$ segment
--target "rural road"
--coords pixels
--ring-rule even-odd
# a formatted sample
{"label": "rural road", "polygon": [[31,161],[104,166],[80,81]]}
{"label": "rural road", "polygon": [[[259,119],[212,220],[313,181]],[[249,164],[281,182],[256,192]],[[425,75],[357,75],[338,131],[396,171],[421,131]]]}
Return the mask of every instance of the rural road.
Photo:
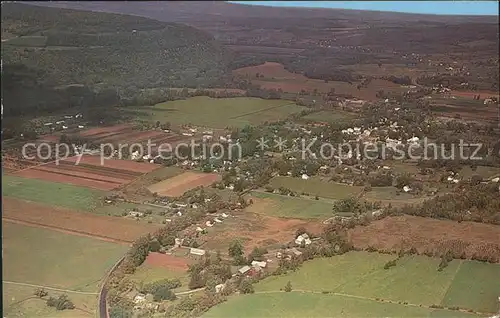
{"label": "rural road", "polygon": [[3,283],[5,284],[9,284],[23,286],[38,288],[43,288],[49,290],[58,291],[63,292],[76,294],[91,295],[98,295],[98,293],[96,292],[86,292],[76,291],[72,290],[55,288],[47,286],[38,285],[25,283],[14,282],[10,281],[5,281],[4,279]]}

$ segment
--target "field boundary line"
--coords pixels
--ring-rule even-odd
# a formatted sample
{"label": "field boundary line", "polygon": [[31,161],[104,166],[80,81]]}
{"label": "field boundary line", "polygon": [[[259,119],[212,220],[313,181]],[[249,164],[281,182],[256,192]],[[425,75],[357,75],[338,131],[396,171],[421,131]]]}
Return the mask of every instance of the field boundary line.
{"label": "field boundary line", "polygon": [[57,288],[48,286],[40,285],[25,283],[9,281],[3,280],[3,283],[15,285],[31,287],[42,288],[49,290],[64,292],[71,293],[87,295],[97,295],[100,293],[94,292],[86,292]]}
{"label": "field boundary line", "polygon": [[235,119],[258,113],[263,112],[274,109],[286,106],[294,105],[296,103],[290,102],[292,103],[287,103],[282,105],[274,106],[259,110],[251,112],[246,113],[239,115],[228,118],[230,119]]}
{"label": "field boundary line", "polygon": [[[453,312],[457,311],[467,313],[471,313],[470,311],[461,308],[457,310],[448,308],[443,306],[442,308],[431,307],[430,305],[420,305],[407,302],[401,301],[400,302],[391,300],[354,295],[335,292],[331,292],[315,291],[307,290],[295,289],[290,292],[307,293],[318,294],[339,296],[344,297],[366,300],[374,301],[382,303],[388,303],[401,305],[406,306],[422,308],[427,308],[433,310],[445,310]],[[254,292],[254,294],[264,294],[283,293],[287,293],[284,291],[266,291]],[[474,311],[473,314],[484,315],[489,315],[493,312],[482,312]]]}
{"label": "field boundary line", "polygon": [[[53,163],[54,163],[59,160],[57,159],[47,162],[45,162],[40,164],[29,167],[19,170],[15,171],[14,174],[19,173],[17,172],[22,172],[30,169],[42,166]],[[69,159],[77,156],[79,155],[76,155],[72,156],[65,159]]]}
{"label": "field boundary line", "polygon": [[463,260],[459,259],[460,262],[456,269],[452,279],[451,278],[450,282],[445,290],[443,295],[441,296],[440,305],[443,305],[443,301],[444,301],[446,296],[452,285],[463,263]]}
{"label": "field boundary line", "polygon": [[6,217],[2,216],[2,221],[35,227],[48,229],[53,230],[72,235],[75,235],[87,237],[118,244],[125,244],[129,245],[133,242],[109,237],[101,235],[98,235],[82,231],[74,230],[69,229],[57,226],[49,225],[36,222]]}

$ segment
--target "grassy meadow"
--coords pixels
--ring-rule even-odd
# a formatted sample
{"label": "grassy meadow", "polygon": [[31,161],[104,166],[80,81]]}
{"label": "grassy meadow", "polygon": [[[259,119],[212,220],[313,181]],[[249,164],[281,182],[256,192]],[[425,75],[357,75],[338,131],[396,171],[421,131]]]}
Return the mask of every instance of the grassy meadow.
{"label": "grassy meadow", "polygon": [[324,219],[333,216],[332,207],[332,203],[324,200],[315,200],[312,198],[282,196],[282,195],[263,192],[253,191],[250,196],[260,199],[265,200],[265,209],[254,208],[254,204],[247,208],[253,212],[275,217],[293,218],[300,219]]}
{"label": "grassy meadow", "polygon": [[127,250],[127,246],[102,241],[86,237],[71,235],[51,230],[4,222],[2,226],[3,234],[3,279],[9,281],[33,284],[86,292],[97,292],[100,280],[114,264]]}
{"label": "grassy meadow", "polygon": [[49,205],[83,211],[90,211],[97,207],[99,203],[100,199],[103,195],[102,191],[66,184],[7,175],[2,175],[2,195],[28,201]]}
{"label": "grassy meadow", "polygon": [[33,295],[35,288],[27,286],[22,286],[5,283],[3,285],[3,313],[5,317],[44,318],[93,318],[96,316],[97,304],[97,295],[70,293],[63,293],[58,291],[48,290],[48,297],[57,297],[62,294],[66,294],[76,307],[74,310],[69,310],[59,311],[51,307],[46,306],[46,299],[41,299]]}
{"label": "grassy meadow", "polygon": [[202,96],[198,97],[194,97],[184,100],[169,101],[152,106],[138,107],[133,110],[131,115],[143,121],[151,121],[170,122],[174,124],[190,124],[215,128],[236,127],[243,127],[250,124],[261,124],[267,121],[270,122],[283,119],[306,108],[286,100],[266,100],[258,98],[236,97],[238,98],[212,98]]}
{"label": "grassy meadow", "polygon": [[270,181],[270,186],[276,189],[282,187],[284,187],[300,194],[304,192],[310,195],[337,200],[343,199],[358,195],[362,191],[363,187],[352,186],[331,182],[323,181],[317,178],[311,178],[307,180],[304,180],[300,178],[287,177],[283,176],[277,176]]}
{"label": "grassy meadow", "polygon": [[[478,317],[477,314],[446,309],[437,309],[430,306],[458,307],[473,310],[484,314],[493,313],[498,310],[498,297],[500,286],[496,284],[500,271],[500,265],[483,263],[472,261],[454,260],[441,271],[437,271],[441,259],[422,256],[405,256],[398,260],[396,266],[384,270],[384,265],[398,256],[364,252],[350,252],[343,255],[327,258],[316,259],[305,262],[299,270],[284,275],[268,277],[254,285],[255,293],[250,295],[234,295],[228,301],[213,308],[206,313],[204,317],[263,317],[267,316],[280,317],[338,317]],[[283,290],[289,280],[292,286],[292,292],[286,294]]]}

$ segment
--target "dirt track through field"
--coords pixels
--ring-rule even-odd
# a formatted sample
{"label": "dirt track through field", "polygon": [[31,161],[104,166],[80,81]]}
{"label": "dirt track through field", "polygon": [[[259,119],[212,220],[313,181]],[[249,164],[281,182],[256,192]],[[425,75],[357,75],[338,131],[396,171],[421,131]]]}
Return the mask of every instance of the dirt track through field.
{"label": "dirt track through field", "polygon": [[27,225],[57,230],[70,234],[82,235],[98,239],[121,243],[131,243],[140,236],[155,231],[159,227],[155,225],[142,223],[117,217],[101,216],[88,213],[77,212],[67,209],[48,206],[7,197],[2,197],[2,220]]}

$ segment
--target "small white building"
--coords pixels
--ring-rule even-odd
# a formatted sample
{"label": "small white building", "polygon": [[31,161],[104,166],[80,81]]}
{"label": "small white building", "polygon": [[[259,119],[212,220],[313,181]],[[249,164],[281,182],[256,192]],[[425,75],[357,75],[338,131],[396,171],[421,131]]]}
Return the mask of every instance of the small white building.
{"label": "small white building", "polygon": [[206,251],[202,249],[192,248],[190,250],[190,254],[200,256],[202,256],[206,254]]}
{"label": "small white building", "polygon": [[403,188],[403,191],[406,193],[410,192],[412,190],[411,187],[410,187],[407,185],[406,184]]}
{"label": "small white building", "polygon": [[308,180],[309,178],[310,177],[306,174],[302,174],[301,178],[304,180]]}
{"label": "small white building", "polygon": [[144,213],[142,212],[134,211],[130,211],[129,214],[129,216],[134,217],[143,217],[144,215]]}

